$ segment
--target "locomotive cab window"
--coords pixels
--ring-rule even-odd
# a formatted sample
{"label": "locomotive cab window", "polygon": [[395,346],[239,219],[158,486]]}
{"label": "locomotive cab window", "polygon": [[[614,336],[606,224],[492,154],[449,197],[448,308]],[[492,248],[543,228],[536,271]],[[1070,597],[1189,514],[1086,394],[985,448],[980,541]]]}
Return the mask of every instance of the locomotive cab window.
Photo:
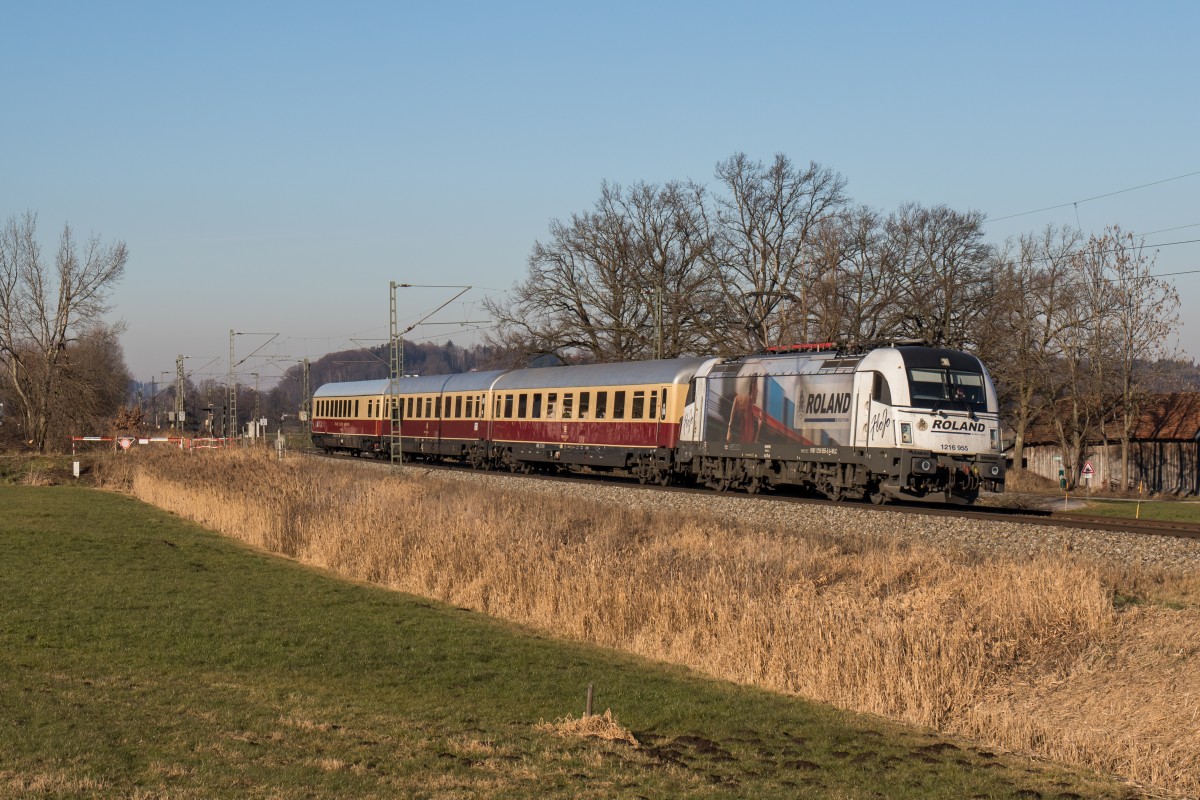
{"label": "locomotive cab window", "polygon": [[912,403],[914,407],[937,409],[965,409],[969,411],[987,413],[987,403],[983,376],[979,373],[943,369],[911,368],[909,372]]}
{"label": "locomotive cab window", "polygon": [[881,372],[873,372],[873,386],[872,399],[883,404],[892,405],[890,387],[886,378]]}

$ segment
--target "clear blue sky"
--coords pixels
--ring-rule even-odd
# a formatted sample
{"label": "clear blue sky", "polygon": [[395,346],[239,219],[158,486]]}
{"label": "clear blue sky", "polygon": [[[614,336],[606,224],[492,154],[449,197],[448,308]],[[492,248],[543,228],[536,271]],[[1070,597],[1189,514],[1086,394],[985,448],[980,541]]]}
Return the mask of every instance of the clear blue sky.
{"label": "clear blue sky", "polygon": [[[0,218],[34,209],[48,253],[63,223],[130,246],[129,269],[114,298],[128,363],[142,381],[174,369],[176,354],[223,357],[209,372],[225,371],[230,329],[282,334],[265,352],[311,358],[388,334],[388,281],[485,286],[463,298],[474,302],[523,278],[527,254],[551,221],[591,207],[603,181],[711,180],[714,164],[739,150],[766,161],[778,152],[840,170],[855,201],[887,211],[906,201],[982,210],[992,219],[1200,171],[1199,3],[1105,3],[563,3],[5,3],[0,61]],[[1079,223],[1088,233],[1114,222],[1135,233],[1194,226],[1146,237],[1148,243],[1200,239],[1200,175],[1069,207],[988,224],[995,242],[1052,223]],[[1200,243],[1162,247],[1157,271],[1200,270]],[[443,290],[401,292],[401,316],[411,320],[449,297]],[[1200,301],[1200,273],[1176,278],[1186,319]],[[1180,345],[1200,357],[1200,317],[1182,329]],[[437,320],[481,318],[475,308],[457,303]],[[439,325],[419,328],[412,336],[471,337]],[[263,338],[238,337],[239,358]]]}

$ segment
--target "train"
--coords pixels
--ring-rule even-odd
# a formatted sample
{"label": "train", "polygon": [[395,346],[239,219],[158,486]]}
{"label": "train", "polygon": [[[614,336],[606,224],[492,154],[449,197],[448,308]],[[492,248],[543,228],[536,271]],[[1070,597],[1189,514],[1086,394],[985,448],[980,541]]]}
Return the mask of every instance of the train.
{"label": "train", "polygon": [[822,345],[801,345],[735,358],[691,357],[631,362],[528,368],[323,384],[313,395],[311,435],[314,446],[325,451],[390,459],[394,447],[400,460],[452,460],[479,469],[608,473],[657,484],[690,483],[752,493],[793,486],[835,500],[907,500],[961,504],[975,503],[981,490],[1003,491],[1005,471],[997,393],[985,365],[973,354],[944,348],[902,344],[855,349]]}

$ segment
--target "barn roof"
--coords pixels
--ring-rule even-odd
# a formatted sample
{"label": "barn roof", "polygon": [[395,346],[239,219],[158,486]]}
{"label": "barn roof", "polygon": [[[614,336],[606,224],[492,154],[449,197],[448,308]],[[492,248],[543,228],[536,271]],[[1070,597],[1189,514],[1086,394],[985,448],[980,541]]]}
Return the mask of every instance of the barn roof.
{"label": "barn roof", "polygon": [[[1145,403],[1140,418],[1135,422],[1131,432],[1131,441],[1186,441],[1200,439],[1200,392],[1176,392],[1153,395]],[[1043,423],[1031,427],[1026,434],[1026,445],[1031,446],[1053,442],[1057,439],[1052,425]],[[1107,439],[1111,442],[1119,441],[1121,421],[1118,415],[1114,414],[1109,417],[1107,424]],[[1093,443],[1099,442],[1100,434],[1097,429]]]}
{"label": "barn roof", "polygon": [[1190,440],[1200,437],[1200,392],[1179,392],[1157,395],[1148,402],[1132,431],[1132,438],[1139,440]]}

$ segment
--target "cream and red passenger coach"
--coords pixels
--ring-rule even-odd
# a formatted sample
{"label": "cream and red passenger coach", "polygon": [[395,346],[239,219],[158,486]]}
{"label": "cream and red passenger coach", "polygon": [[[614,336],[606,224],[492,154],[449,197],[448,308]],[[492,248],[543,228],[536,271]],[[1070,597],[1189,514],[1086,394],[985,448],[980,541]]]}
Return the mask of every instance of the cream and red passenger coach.
{"label": "cream and red passenger coach", "polygon": [[[689,383],[699,367],[711,359],[688,358],[631,363],[558,367],[401,378],[397,395],[403,454],[460,458],[478,467],[501,466],[525,471],[539,462],[587,466],[604,469],[634,469],[640,475],[666,482],[672,449],[676,447]],[[387,380],[325,384],[314,393],[313,442],[319,448],[385,456],[392,440]]]}
{"label": "cream and red passenger coach", "polygon": [[1000,490],[1004,479],[997,397],[989,374],[977,357],[964,352],[920,346],[889,346],[855,350],[805,349],[733,358],[692,358],[401,378],[394,397],[386,380],[325,384],[314,394],[313,443],[324,450],[387,456],[394,440],[391,419],[400,420],[399,445],[404,456],[457,459],[480,468],[504,467],[518,472],[546,466],[619,472],[662,484],[682,476],[718,489],[741,488],[753,492],[779,485],[800,485],[834,498],[907,499],[972,502],[983,485]]}

